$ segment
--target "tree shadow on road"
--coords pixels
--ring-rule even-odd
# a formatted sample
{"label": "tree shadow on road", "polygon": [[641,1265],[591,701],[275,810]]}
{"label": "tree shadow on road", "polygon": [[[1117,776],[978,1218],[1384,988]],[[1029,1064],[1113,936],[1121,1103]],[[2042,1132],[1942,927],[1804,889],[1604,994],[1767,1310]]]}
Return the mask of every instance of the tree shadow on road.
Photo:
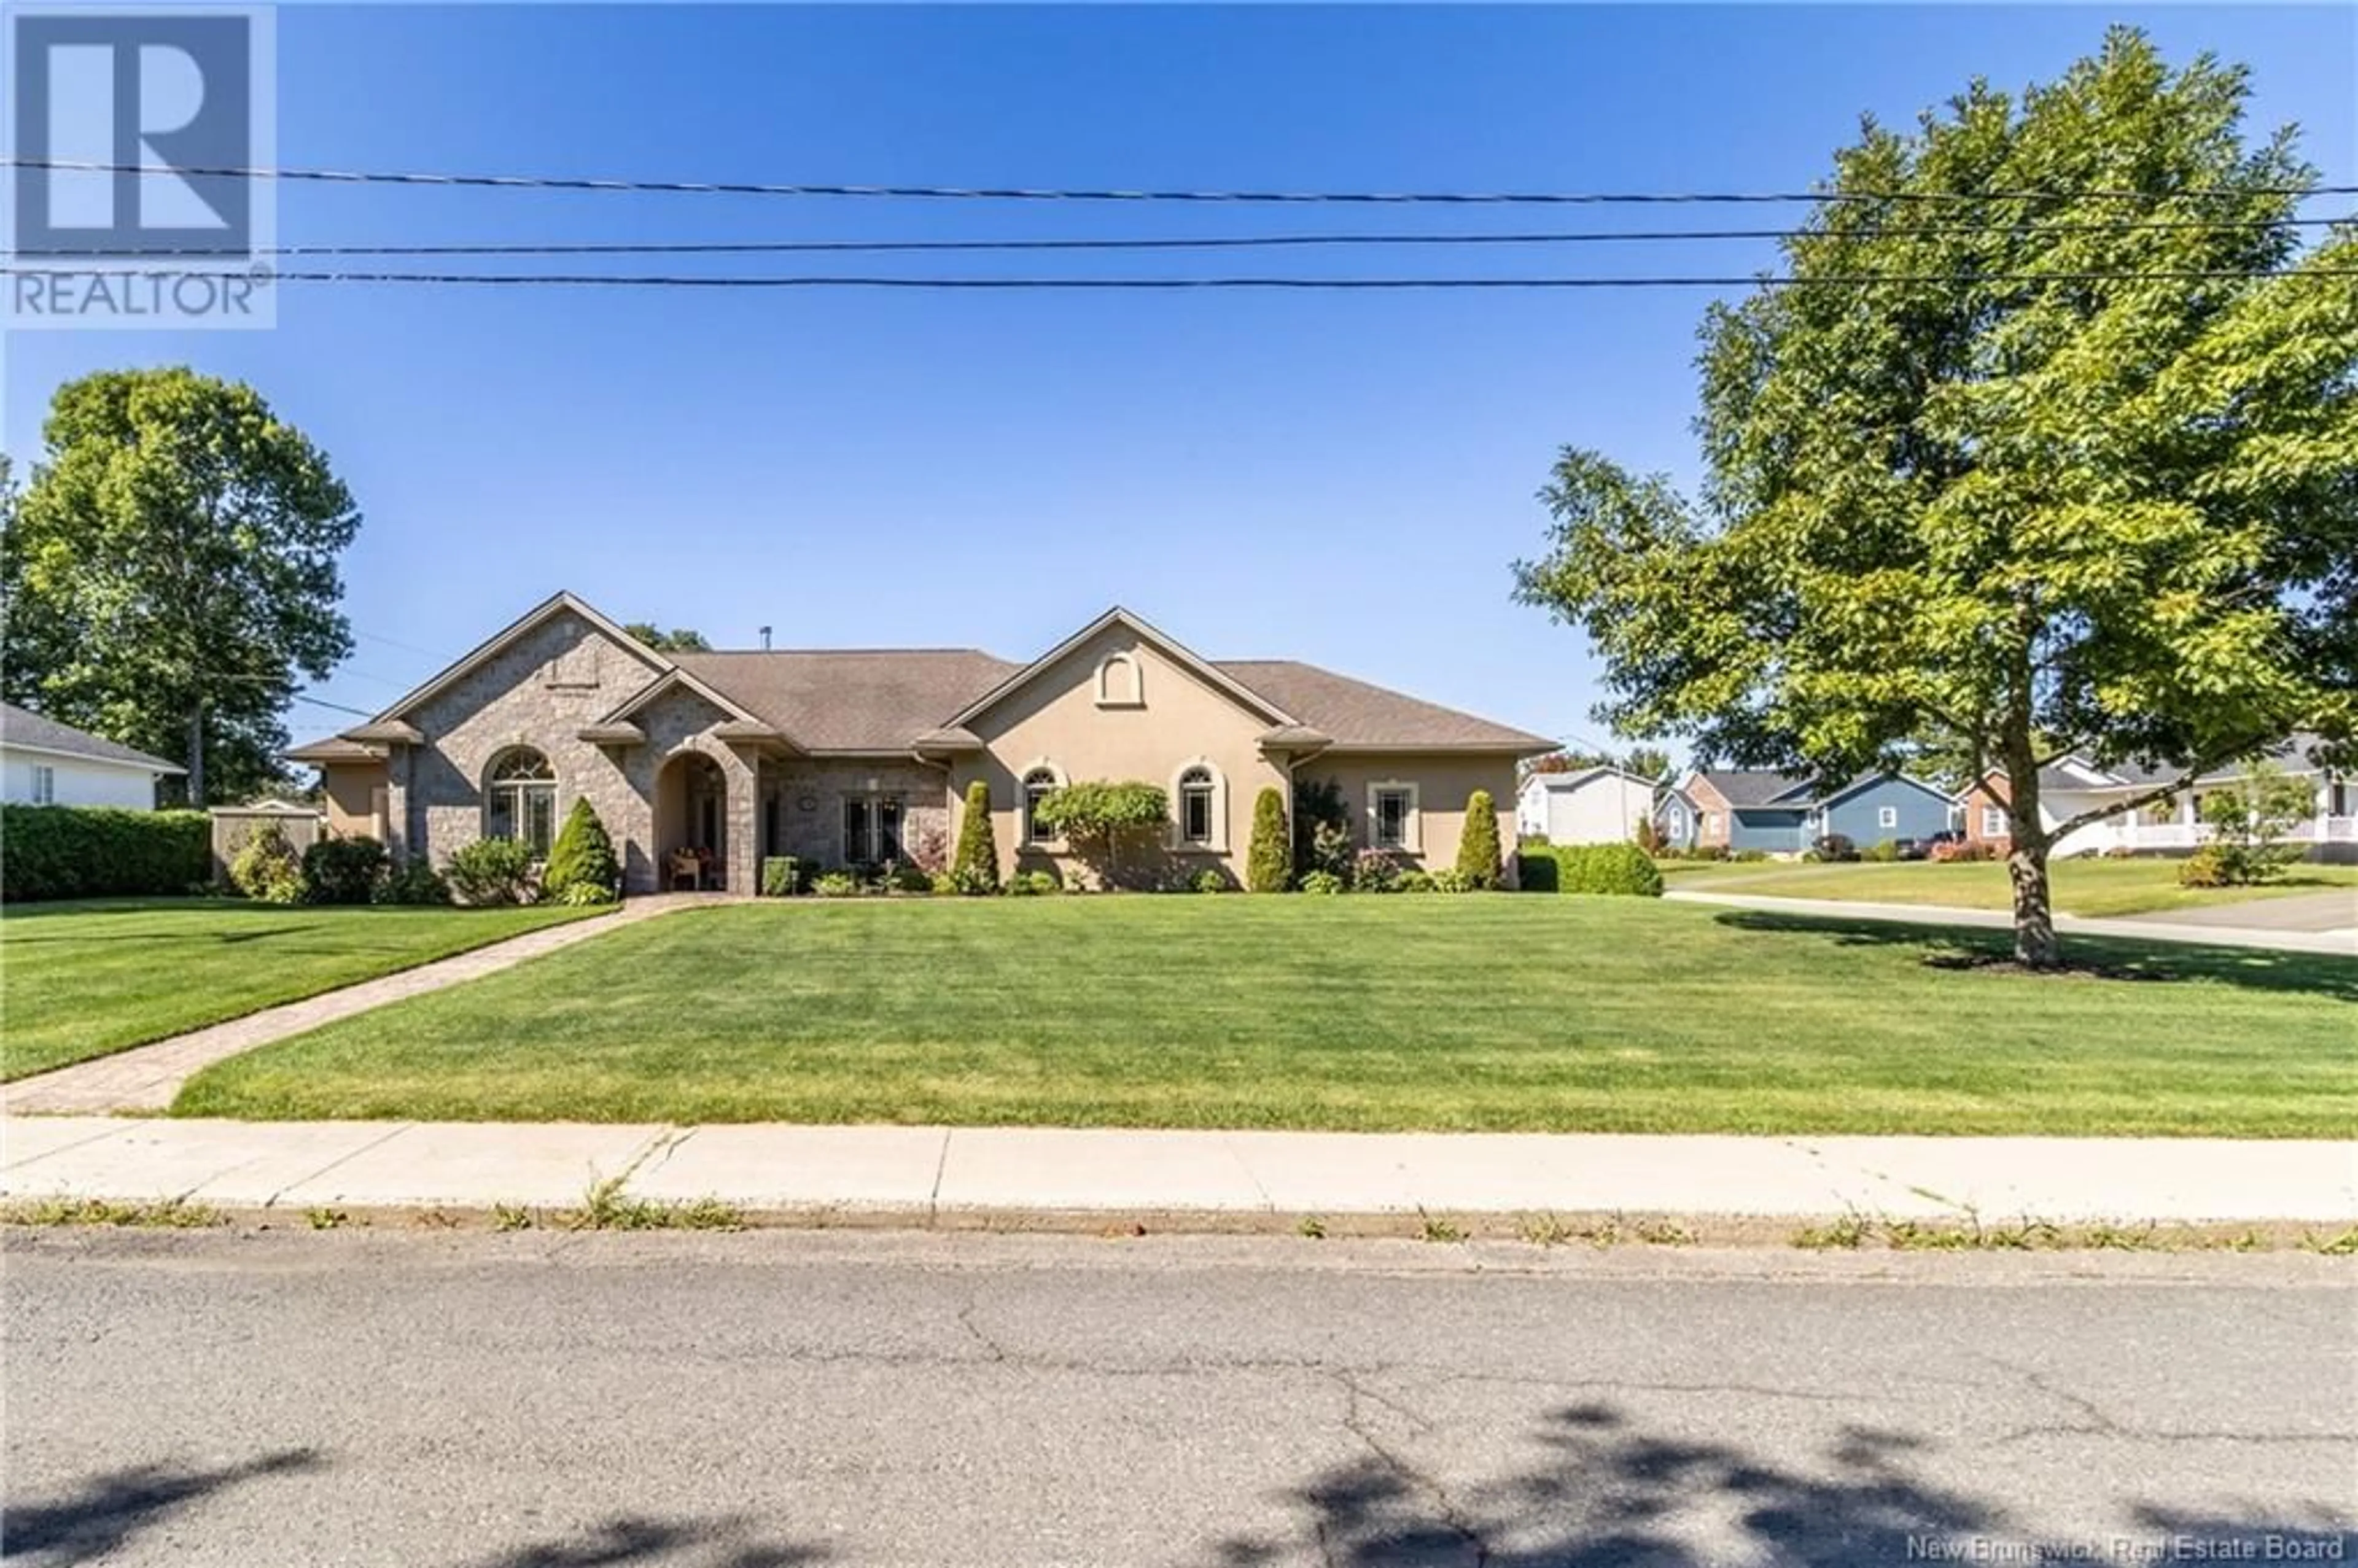
{"label": "tree shadow on road", "polygon": [[[1305,1546],[1331,1568],[1715,1568],[1729,1561],[1767,1562],[1803,1568],[1877,1568],[1908,1562],[2082,1561],[2089,1541],[2043,1541],[2013,1525],[2001,1508],[1916,1474],[1925,1440],[1901,1433],[1850,1428],[1827,1451],[1790,1463],[1755,1455],[1728,1444],[1660,1437],[1635,1429],[1614,1407],[1591,1402],[1552,1412],[1536,1436],[1550,1456],[1520,1473],[1466,1487],[1446,1483],[1369,1438],[1369,1456],[1324,1472],[1283,1495],[1307,1519],[1306,1537],[1235,1537],[1217,1548],[1214,1561],[1233,1568],[1300,1559]],[[2269,1541],[2312,1543],[2310,1561],[2343,1561],[2358,1538],[2338,1532],[2321,1505],[2305,1522],[2266,1523],[2144,1508],[2131,1512],[2153,1541],[2171,1536],[2210,1543],[2212,1557],[2234,1560],[2218,1543],[2253,1542],[2253,1562]],[[2017,1555],[1975,1557],[1996,1547]]]}
{"label": "tree shadow on road", "polygon": [[[2304,993],[2358,1002],[2358,960],[2335,955],[2065,934],[2061,938],[2066,968],[2053,978],[2059,981],[2088,979],[2142,982],[2201,980],[2271,991]],[[1959,969],[2011,965],[2012,935],[2005,930],[1758,910],[1725,910],[1714,915],[1715,924],[1744,931],[1826,937],[1835,946],[1895,946],[1922,949],[1927,967]]]}
{"label": "tree shadow on road", "polygon": [[130,1538],[197,1498],[258,1477],[312,1470],[323,1463],[315,1450],[307,1447],[283,1450],[243,1464],[211,1469],[167,1464],[141,1465],[94,1477],[61,1501],[32,1505],[9,1504],[0,1515],[0,1548],[10,1557],[43,1555],[57,1563],[79,1563],[103,1557],[125,1543]]}
{"label": "tree shadow on road", "polygon": [[822,1561],[827,1554],[823,1548],[758,1539],[754,1522],[740,1515],[699,1519],[617,1514],[587,1530],[546,1541],[529,1543],[469,1564],[469,1568],[621,1568],[633,1564],[675,1564],[681,1568],[792,1568]]}

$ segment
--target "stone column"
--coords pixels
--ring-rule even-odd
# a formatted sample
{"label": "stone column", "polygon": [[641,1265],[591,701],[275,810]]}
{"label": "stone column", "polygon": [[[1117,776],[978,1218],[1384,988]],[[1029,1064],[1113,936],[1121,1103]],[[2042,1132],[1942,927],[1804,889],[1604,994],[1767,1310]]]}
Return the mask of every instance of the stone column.
{"label": "stone column", "polygon": [[747,895],[758,892],[759,830],[759,753],[748,753],[731,746],[722,762],[727,825],[727,889],[731,894]]}

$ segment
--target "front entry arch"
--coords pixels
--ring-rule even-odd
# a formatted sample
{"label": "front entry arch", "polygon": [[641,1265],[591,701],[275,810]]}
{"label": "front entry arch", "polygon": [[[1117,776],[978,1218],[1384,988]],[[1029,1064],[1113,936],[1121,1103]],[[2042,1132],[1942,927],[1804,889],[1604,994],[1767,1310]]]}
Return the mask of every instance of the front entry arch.
{"label": "front entry arch", "polygon": [[654,822],[658,885],[665,889],[687,885],[687,857],[696,863],[695,885],[703,889],[725,886],[730,860],[730,815],[726,775],[718,762],[699,752],[689,751],[666,762],[657,775]]}

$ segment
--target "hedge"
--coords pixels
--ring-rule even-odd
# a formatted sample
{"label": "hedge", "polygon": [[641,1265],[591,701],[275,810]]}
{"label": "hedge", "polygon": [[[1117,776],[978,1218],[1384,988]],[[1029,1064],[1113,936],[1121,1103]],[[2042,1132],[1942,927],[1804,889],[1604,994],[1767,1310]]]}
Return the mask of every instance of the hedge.
{"label": "hedge", "polygon": [[12,902],[101,896],[180,895],[203,888],[212,874],[209,816],[200,811],[142,811],[116,808],[13,805],[0,806],[0,898]]}
{"label": "hedge", "polygon": [[1526,846],[1519,852],[1519,882],[1524,892],[1660,897],[1664,888],[1661,875],[1652,858],[1636,844],[1627,842],[1588,845]]}

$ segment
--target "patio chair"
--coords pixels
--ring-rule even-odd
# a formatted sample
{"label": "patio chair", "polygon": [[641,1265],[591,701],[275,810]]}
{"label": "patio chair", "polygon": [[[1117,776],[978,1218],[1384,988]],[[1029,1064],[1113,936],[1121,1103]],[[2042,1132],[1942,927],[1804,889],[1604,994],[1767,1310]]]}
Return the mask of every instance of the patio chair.
{"label": "patio chair", "polygon": [[678,850],[668,856],[668,884],[671,890],[677,891],[683,879],[687,881],[687,891],[701,891],[703,880],[703,868],[701,860],[691,850]]}

